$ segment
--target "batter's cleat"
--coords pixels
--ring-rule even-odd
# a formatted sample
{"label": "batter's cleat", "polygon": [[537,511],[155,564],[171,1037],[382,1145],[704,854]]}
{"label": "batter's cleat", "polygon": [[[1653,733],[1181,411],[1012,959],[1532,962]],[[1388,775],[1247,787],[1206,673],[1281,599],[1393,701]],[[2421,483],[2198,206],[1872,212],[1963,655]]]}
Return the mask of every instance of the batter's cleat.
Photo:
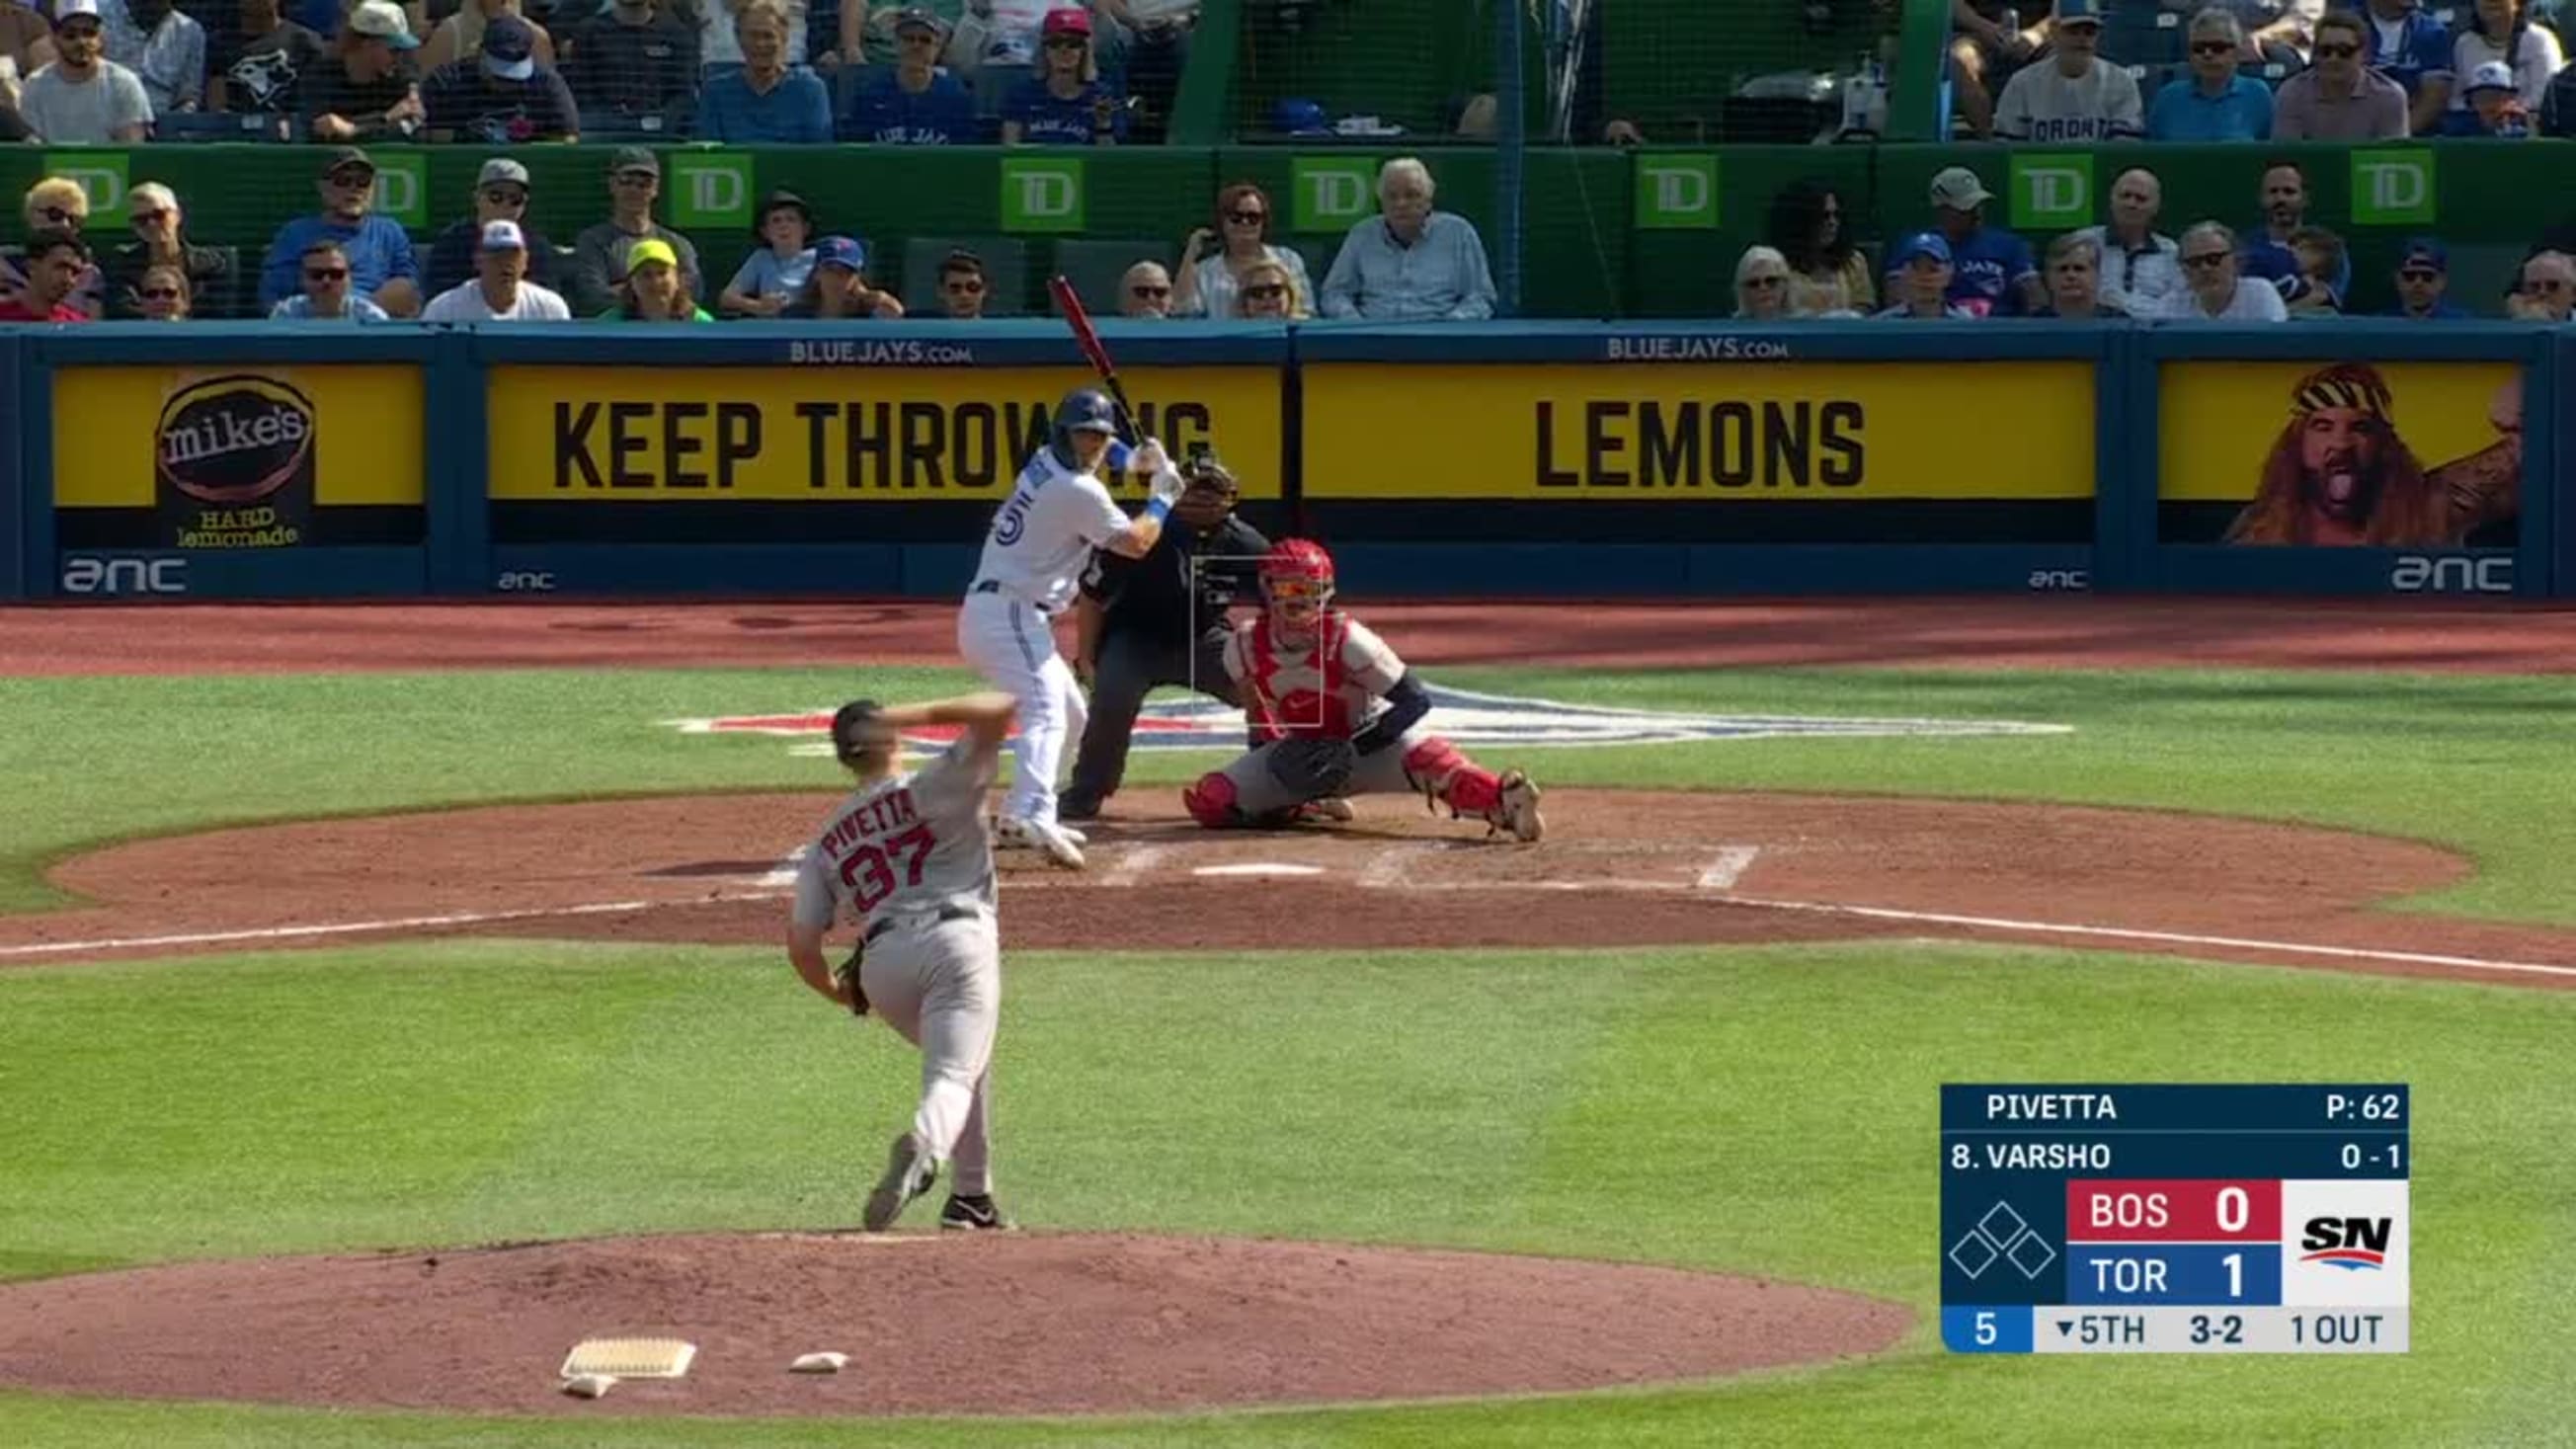
{"label": "batter's cleat", "polygon": [[1010,1231],[1016,1229],[1016,1223],[1002,1216],[989,1194],[961,1195],[951,1194],[938,1217],[940,1229],[955,1231]]}
{"label": "batter's cleat", "polygon": [[911,1202],[926,1193],[937,1179],[937,1165],[914,1134],[908,1131],[894,1139],[886,1172],[865,1201],[862,1225],[867,1232],[886,1232]]}
{"label": "batter's cleat", "polygon": [[1356,812],[1349,800],[1339,797],[1326,797],[1303,803],[1296,811],[1296,823],[1349,823],[1356,819]]}
{"label": "batter's cleat", "polygon": [[1488,816],[1489,824],[1497,830],[1507,830],[1521,842],[1535,842],[1543,838],[1544,822],[1539,807],[1541,792],[1522,770],[1512,769],[1503,772],[1498,779],[1498,800]]}
{"label": "batter's cleat", "polygon": [[1087,847],[1089,842],[1086,832],[1064,823],[1060,817],[1054,829],[1077,847]]}
{"label": "batter's cleat", "polygon": [[995,826],[995,845],[1000,848],[1028,848],[1040,852],[1053,864],[1068,870],[1083,870],[1086,863],[1080,846],[1060,827],[1021,817],[1006,817],[999,818]]}

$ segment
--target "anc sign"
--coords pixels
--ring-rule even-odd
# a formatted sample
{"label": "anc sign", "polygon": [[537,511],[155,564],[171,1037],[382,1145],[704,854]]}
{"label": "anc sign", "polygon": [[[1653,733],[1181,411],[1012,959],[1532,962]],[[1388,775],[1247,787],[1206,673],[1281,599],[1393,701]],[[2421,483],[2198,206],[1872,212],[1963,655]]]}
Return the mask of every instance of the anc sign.
{"label": "anc sign", "polygon": [[[1690,714],[1558,703],[1550,700],[1482,693],[1431,685],[1432,723],[1443,736],[1463,746],[1583,746],[1790,737],[1950,737],[2066,734],[2072,726],[1991,720]],[[1240,750],[1246,723],[1239,710],[1202,697],[1155,702],[1138,720],[1131,743],[1138,749]],[[792,753],[828,757],[831,708],[665,721],[685,734],[765,735],[799,740]],[[924,731],[912,742],[935,745],[953,737],[954,731]]]}

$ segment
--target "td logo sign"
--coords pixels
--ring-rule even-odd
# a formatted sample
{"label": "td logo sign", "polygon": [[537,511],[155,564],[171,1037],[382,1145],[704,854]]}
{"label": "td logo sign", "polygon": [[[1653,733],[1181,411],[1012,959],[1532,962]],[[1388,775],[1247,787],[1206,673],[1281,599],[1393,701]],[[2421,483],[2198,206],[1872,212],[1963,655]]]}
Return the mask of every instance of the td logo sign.
{"label": "td logo sign", "polygon": [[2042,153],[2035,155],[2014,154],[2009,165],[2010,224],[2018,228],[2074,228],[2089,225],[2095,220],[2094,157],[2088,153]]}
{"label": "td logo sign", "polygon": [[126,221],[130,173],[128,153],[120,151],[80,151],[47,152],[42,159],[43,174],[75,180],[83,189],[89,202],[91,221]]}
{"label": "td logo sign", "polygon": [[1640,229],[1715,229],[1719,224],[1719,157],[1714,153],[1648,153],[1635,157],[1635,194],[1634,225]]}
{"label": "td logo sign", "polygon": [[427,230],[430,225],[426,154],[416,150],[390,151],[371,153],[377,167],[376,189],[372,209],[410,230]]}
{"label": "td logo sign", "polygon": [[1292,230],[1302,233],[1345,231],[1375,211],[1374,193],[1377,163],[1366,157],[1298,157],[1292,158]]}
{"label": "td logo sign", "polygon": [[753,221],[752,159],[748,154],[718,150],[672,152],[665,157],[665,192],[670,204],[673,223],[680,228],[748,227]]}
{"label": "td logo sign", "polygon": [[1071,233],[1085,230],[1085,161],[1078,158],[1045,158],[1005,157],[1000,163],[999,215],[1005,232]]}
{"label": "td logo sign", "polygon": [[2351,213],[2355,223],[2364,225],[2423,225],[2435,222],[2437,211],[2435,154],[2428,149],[2357,150],[2351,154]]}

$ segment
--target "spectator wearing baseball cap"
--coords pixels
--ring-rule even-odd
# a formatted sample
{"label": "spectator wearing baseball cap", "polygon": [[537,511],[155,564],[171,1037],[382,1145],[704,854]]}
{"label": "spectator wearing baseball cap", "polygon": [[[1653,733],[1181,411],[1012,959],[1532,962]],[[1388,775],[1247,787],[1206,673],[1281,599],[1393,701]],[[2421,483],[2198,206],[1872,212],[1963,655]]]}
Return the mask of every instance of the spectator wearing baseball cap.
{"label": "spectator wearing baseball cap", "polygon": [[2046,61],[2023,67],[2012,76],[1997,103],[1993,127],[1995,139],[2035,144],[2076,143],[2137,139],[2145,133],[2137,82],[2124,69],[2098,54],[2103,25],[2102,0],[2056,0],[2052,15],[2052,54]]}
{"label": "spectator wearing baseball cap", "polygon": [[[1953,166],[1936,173],[1928,189],[1937,231],[1945,243],[1950,271],[1948,300],[1975,316],[2016,316],[2034,313],[2046,300],[2039,272],[2028,244],[2011,232],[1985,225],[1982,213],[1993,197],[1973,170]],[[1891,260],[1887,268],[1892,280],[1897,264]]]}
{"label": "spectator wearing baseball cap", "polygon": [[816,259],[814,240],[817,229],[811,208],[799,194],[779,189],[766,196],[754,216],[753,239],[761,244],[747,256],[719,297],[719,310],[730,316],[775,318],[782,315],[804,289]]}
{"label": "spectator wearing baseball cap", "polygon": [[2530,114],[2519,97],[2514,70],[2503,61],[2489,61],[2464,74],[2461,106],[2444,114],[2443,135],[2462,138],[2529,139],[2534,133]]}
{"label": "spectator wearing baseball cap", "polygon": [[289,221],[274,237],[262,267],[259,302],[264,312],[299,290],[301,258],[317,239],[340,243],[351,265],[353,289],[397,317],[413,316],[420,304],[420,269],[408,236],[400,224],[372,211],[377,170],[365,150],[341,146],[325,153],[319,185],[321,212]]}
{"label": "spectator wearing baseball cap", "polygon": [[2448,273],[2447,249],[2438,239],[2417,236],[2405,242],[2393,276],[2399,302],[2388,311],[2389,316],[2413,320],[2467,319],[2473,315],[2447,297]]}
{"label": "spectator wearing baseball cap", "polygon": [[467,281],[474,273],[474,257],[484,225],[494,220],[509,220],[521,225],[529,257],[527,279],[554,288],[554,251],[543,234],[526,223],[531,183],[527,167],[507,156],[487,159],[478,172],[469,216],[449,224],[434,237],[427,265],[427,290],[432,297]]}
{"label": "spectator wearing baseball cap", "polygon": [[678,133],[694,111],[700,78],[699,37],[694,21],[682,19],[681,7],[672,0],[615,0],[576,26],[567,37],[559,67],[578,101],[586,110],[605,112]]}
{"label": "spectator wearing baseball cap", "polygon": [[362,0],[345,16],[332,40],[333,62],[301,82],[301,102],[309,135],[317,141],[344,142],[362,139],[403,139],[418,131],[425,117],[416,82],[415,56],[419,43],[409,30],[403,9],[387,0]]}
{"label": "spectator wearing baseball cap", "polygon": [[56,59],[26,79],[20,89],[17,113],[37,138],[48,144],[129,144],[147,140],[155,113],[144,84],[130,68],[105,56],[105,31],[98,0],[57,0],[54,14]]}
{"label": "spectator wearing baseball cap", "polygon": [[484,224],[477,245],[475,279],[436,295],[422,311],[422,321],[468,325],[491,321],[569,321],[572,315],[564,299],[548,288],[526,281],[527,244],[524,232],[515,221],[497,220]]}
{"label": "spectator wearing baseball cap", "polygon": [[447,65],[473,60],[488,47],[487,33],[493,24],[506,16],[529,26],[528,56],[550,68],[556,64],[556,48],[547,30],[526,17],[520,0],[464,0],[458,9],[437,24],[421,48],[419,63],[425,73]]}
{"label": "spectator wearing baseball cap", "polygon": [[1871,315],[1876,319],[1974,320],[1981,314],[1949,300],[1954,281],[1954,248],[1940,232],[1924,231],[1907,236],[1888,251],[1887,293],[1893,304]]}
{"label": "spectator wearing baseball cap", "polygon": [[571,301],[586,317],[618,306],[617,285],[625,279],[628,251],[636,242],[649,238],[662,240],[678,258],[685,290],[693,297],[700,293],[702,273],[694,246],[682,235],[659,224],[651,214],[661,181],[661,166],[651,149],[629,145],[611,152],[608,173],[612,217],[584,230],[576,237]]}
{"label": "spectator wearing baseball cap", "polygon": [[627,275],[620,287],[620,305],[597,316],[594,321],[645,322],[659,321],[710,322],[715,320],[685,291],[676,253],[669,245],[655,238],[636,242],[627,255]]}
{"label": "spectator wearing baseball cap", "polygon": [[828,89],[815,73],[801,66],[790,67],[786,53],[790,16],[780,0],[748,0],[732,19],[744,59],[741,67],[709,78],[701,94],[696,130],[697,139],[736,145],[769,144],[827,144],[833,140],[832,107]]}
{"label": "spectator wearing baseball cap", "polygon": [[1005,106],[1002,133],[1003,144],[1112,145],[1126,139],[1129,112],[1122,96],[1100,78],[1090,18],[1085,10],[1068,7],[1048,11],[1043,24],[1043,58],[1036,73],[1016,88]]}
{"label": "spectator wearing baseball cap", "polygon": [[[937,62],[950,34],[937,14],[916,5],[900,11],[893,23],[898,55],[893,64],[874,68],[855,97],[846,129],[847,139],[878,144],[917,145],[970,144],[979,138],[974,98],[963,83]],[[854,14],[858,8],[854,3],[843,15]]]}
{"label": "spectator wearing baseball cap", "polygon": [[2540,112],[2551,80],[2567,64],[2560,38],[2549,26],[2533,24],[2533,0],[2476,0],[2456,7],[2465,20],[2453,44],[2451,69],[2463,94],[2452,102],[2446,119],[2467,109],[2467,92],[2489,65],[2503,65],[2510,89],[2526,115]]}
{"label": "spectator wearing baseball cap", "polygon": [[866,257],[863,245],[851,237],[834,235],[822,238],[815,248],[815,262],[805,285],[785,314],[789,317],[854,320],[893,320],[905,316],[905,306],[891,292],[869,288],[864,276]]}
{"label": "spectator wearing baseball cap", "polygon": [[578,141],[578,104],[560,73],[538,60],[535,51],[536,28],[513,13],[493,17],[481,32],[479,55],[437,67],[421,86],[428,140],[485,145],[509,145],[546,141]]}

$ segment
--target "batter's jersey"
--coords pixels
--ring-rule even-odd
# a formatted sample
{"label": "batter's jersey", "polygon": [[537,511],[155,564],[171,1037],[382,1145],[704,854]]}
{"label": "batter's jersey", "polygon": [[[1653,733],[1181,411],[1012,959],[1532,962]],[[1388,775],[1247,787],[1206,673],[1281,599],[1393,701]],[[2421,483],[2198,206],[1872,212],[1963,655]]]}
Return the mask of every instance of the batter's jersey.
{"label": "batter's jersey", "polygon": [[996,878],[983,802],[998,770],[998,756],[975,762],[972,737],[962,738],[919,771],[877,782],[845,798],[809,846],[798,870],[793,918],[798,926],[824,932],[843,911],[863,926],[877,916],[959,906],[996,907]]}
{"label": "batter's jersey", "polygon": [[1051,447],[1040,449],[1018,476],[1012,496],[998,509],[990,527],[977,572],[978,581],[991,580],[1048,613],[1058,612],[1071,601],[1078,577],[1092,550],[1125,529],[1129,521],[1098,477],[1064,466]]}
{"label": "batter's jersey", "polygon": [[1291,736],[1348,740],[1388,708],[1385,697],[1407,672],[1404,663],[1374,631],[1338,611],[1327,610],[1311,634],[1292,638],[1274,637],[1268,613],[1239,627],[1226,641],[1223,660],[1230,675],[1243,687],[1249,712],[1257,717],[1266,709],[1269,719]]}

